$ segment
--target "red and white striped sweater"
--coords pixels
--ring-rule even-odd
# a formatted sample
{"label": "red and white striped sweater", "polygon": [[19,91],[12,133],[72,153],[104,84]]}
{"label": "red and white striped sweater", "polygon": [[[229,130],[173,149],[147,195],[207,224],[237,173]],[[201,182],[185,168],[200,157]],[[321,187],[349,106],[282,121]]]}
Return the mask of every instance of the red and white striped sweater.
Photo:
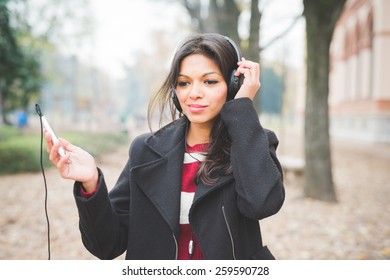
{"label": "red and white striped sweater", "polygon": [[207,144],[198,144],[193,146],[187,146],[187,149],[184,158],[182,173],[182,186],[181,193],[180,216],[179,238],[178,243],[178,259],[187,260],[185,259],[201,260],[203,257],[200,247],[195,237],[192,233],[188,217],[195,193],[196,186],[194,180],[200,164],[206,157],[202,154],[207,148]]}

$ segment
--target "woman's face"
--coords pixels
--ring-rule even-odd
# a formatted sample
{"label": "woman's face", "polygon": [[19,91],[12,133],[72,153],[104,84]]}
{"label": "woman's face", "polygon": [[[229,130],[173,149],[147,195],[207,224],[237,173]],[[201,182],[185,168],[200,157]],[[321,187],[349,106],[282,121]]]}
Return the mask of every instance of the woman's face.
{"label": "woman's face", "polygon": [[176,90],[177,96],[184,113],[192,124],[206,125],[211,127],[214,119],[220,112],[222,107],[226,101],[227,95],[227,85],[221,72],[216,63],[206,56],[199,54],[194,54],[188,56],[182,60],[179,73]]}

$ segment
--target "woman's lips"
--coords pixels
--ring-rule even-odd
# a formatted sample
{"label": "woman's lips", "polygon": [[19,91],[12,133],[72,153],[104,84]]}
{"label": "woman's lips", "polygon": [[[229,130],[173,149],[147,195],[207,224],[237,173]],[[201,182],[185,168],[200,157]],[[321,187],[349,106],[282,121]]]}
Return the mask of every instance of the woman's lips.
{"label": "woman's lips", "polygon": [[207,106],[195,104],[189,104],[188,107],[190,111],[190,112],[195,113],[200,113],[204,111],[205,110]]}

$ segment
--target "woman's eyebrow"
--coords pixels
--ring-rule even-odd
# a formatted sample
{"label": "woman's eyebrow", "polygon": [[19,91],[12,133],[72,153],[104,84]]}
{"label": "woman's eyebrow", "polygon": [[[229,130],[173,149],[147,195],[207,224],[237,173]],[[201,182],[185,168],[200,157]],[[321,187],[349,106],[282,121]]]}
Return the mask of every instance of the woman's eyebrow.
{"label": "woman's eyebrow", "polygon": [[[205,73],[201,76],[203,77],[214,74],[221,76],[223,76],[222,74],[214,71],[212,71],[210,72]],[[181,77],[185,77],[189,78],[189,76],[185,74],[181,73],[180,72],[178,76]]]}
{"label": "woman's eyebrow", "polygon": [[214,74],[218,75],[223,76],[222,74],[218,72],[212,71],[213,72],[208,72],[202,75],[205,76]]}

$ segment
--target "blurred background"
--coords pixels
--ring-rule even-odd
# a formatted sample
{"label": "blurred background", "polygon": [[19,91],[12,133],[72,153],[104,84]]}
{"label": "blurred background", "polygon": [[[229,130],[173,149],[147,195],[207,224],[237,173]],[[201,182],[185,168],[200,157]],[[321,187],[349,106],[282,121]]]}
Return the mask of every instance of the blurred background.
{"label": "blurred background", "polygon": [[[3,207],[0,213],[0,259],[46,259],[47,247],[43,181],[40,171],[40,123],[34,107],[37,102],[57,133],[94,154],[112,187],[127,159],[127,150],[134,136],[149,130],[146,118],[147,103],[151,95],[158,90],[168,71],[173,54],[185,37],[194,32],[217,32],[228,36],[237,42],[245,58],[261,62],[261,89],[254,102],[263,126],[275,130],[280,141],[278,155],[285,171],[286,201],[280,213],[261,222],[264,241],[279,259],[390,259],[390,175],[390,42],[390,1],[382,0],[148,0],[0,0],[0,202]],[[76,209],[71,192],[72,183],[61,180],[44,153],[43,159],[48,178],[52,257],[56,259],[94,259],[81,245]]]}

